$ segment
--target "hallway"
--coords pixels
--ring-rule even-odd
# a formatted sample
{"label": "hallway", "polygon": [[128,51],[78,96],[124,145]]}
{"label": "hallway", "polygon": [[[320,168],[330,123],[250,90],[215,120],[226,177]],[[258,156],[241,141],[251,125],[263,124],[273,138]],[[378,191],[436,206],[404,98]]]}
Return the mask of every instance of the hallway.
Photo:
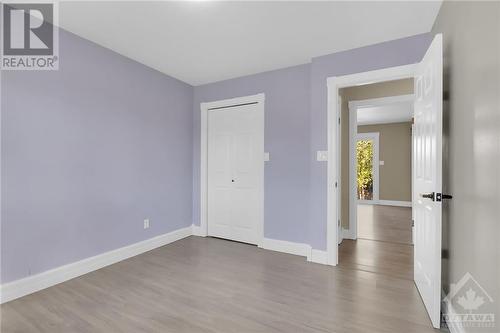
{"label": "hallway", "polygon": [[358,204],[358,238],[396,243],[411,244],[412,238],[411,230],[412,216],[412,211],[410,207],[401,207],[377,205]]}

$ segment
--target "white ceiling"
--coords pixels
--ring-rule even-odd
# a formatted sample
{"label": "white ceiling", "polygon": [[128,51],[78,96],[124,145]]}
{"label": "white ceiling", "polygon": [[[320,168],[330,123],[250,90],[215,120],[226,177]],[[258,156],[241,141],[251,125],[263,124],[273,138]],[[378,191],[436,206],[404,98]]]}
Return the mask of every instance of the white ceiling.
{"label": "white ceiling", "polygon": [[59,25],[74,33],[167,74],[193,85],[198,85],[310,62],[311,58],[322,55],[422,33],[429,32],[440,8],[441,1],[387,2],[324,2],[240,2],[183,1],[179,2],[114,1],[106,2],[80,1],[59,2]]}
{"label": "white ceiling", "polygon": [[357,121],[358,125],[384,124],[389,123],[407,122],[410,121],[413,115],[413,101],[409,100],[410,101],[403,101],[380,106],[357,108]]}

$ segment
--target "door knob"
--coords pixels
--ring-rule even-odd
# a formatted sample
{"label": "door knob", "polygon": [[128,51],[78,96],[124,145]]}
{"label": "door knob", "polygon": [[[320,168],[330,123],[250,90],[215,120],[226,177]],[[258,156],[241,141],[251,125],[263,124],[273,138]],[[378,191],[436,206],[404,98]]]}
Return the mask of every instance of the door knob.
{"label": "door knob", "polygon": [[435,201],[435,192],[430,192],[432,193],[427,193],[421,194],[422,199],[423,198],[427,198],[433,200],[431,201]]}

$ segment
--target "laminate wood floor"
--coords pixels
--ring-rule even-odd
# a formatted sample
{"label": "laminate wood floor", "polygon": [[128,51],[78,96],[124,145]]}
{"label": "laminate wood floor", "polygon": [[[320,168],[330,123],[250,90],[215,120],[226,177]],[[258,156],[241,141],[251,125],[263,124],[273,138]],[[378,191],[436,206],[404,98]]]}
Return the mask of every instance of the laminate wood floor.
{"label": "laminate wood floor", "polygon": [[393,275],[359,269],[346,265],[334,267],[306,262],[302,257],[259,249],[254,246],[211,238],[190,237],[5,304],[1,306],[1,333],[62,332],[66,333],[81,332],[226,332],[230,333],[267,332],[307,333],[311,332],[392,332],[417,333],[434,332],[412,280]]}
{"label": "laminate wood floor", "polygon": [[340,267],[386,275],[407,280],[413,280],[413,246],[408,244],[394,243],[362,239],[355,240],[343,240],[339,248],[339,261]]}
{"label": "laminate wood floor", "polygon": [[397,243],[412,244],[412,239],[411,225],[412,223],[412,210],[408,207],[401,207],[377,205],[358,204],[357,211],[358,219],[358,238],[384,241]]}

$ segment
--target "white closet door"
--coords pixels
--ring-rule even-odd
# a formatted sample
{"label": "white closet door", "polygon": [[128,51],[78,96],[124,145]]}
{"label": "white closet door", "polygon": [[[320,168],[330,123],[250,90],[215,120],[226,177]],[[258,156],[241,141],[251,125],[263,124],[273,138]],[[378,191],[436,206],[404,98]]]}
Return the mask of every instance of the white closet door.
{"label": "white closet door", "polygon": [[250,104],[210,110],[208,112],[208,235],[254,244],[258,244],[262,235],[263,213],[263,204],[264,132],[263,113],[257,104]]}

